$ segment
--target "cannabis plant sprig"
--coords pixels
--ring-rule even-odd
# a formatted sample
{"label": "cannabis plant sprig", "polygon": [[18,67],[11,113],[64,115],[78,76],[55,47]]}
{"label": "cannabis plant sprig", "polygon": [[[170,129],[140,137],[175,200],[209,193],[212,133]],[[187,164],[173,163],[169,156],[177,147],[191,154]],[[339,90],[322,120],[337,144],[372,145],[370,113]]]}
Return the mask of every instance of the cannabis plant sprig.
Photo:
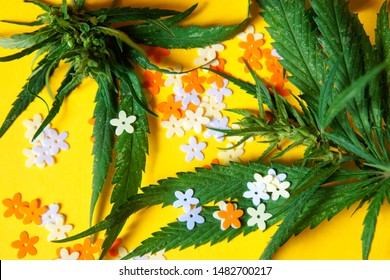
{"label": "cannabis plant sprig", "polygon": [[[275,41],[274,46],[283,58],[280,62],[289,74],[289,79],[301,92],[298,101],[299,107],[295,108],[284,99],[266,88],[254,71],[249,70],[255,81],[254,85],[223,73],[219,73],[255,97],[260,108],[257,115],[241,110],[232,110],[243,117],[239,122],[242,128],[234,131],[224,131],[228,135],[240,135],[245,140],[253,136],[261,136],[271,144],[261,157],[271,153],[276,158],[300,144],[306,147],[304,156],[291,167],[274,163],[267,165],[259,163],[239,164],[233,163],[229,166],[213,165],[212,170],[197,168],[195,173],[179,173],[176,178],[161,180],[157,186],[143,187],[143,193],[130,198],[102,221],[88,230],[68,239],[73,240],[99,231],[113,228],[141,209],[158,204],[171,205],[175,202],[174,191],[192,189],[203,208],[204,223],[189,231],[183,223],[177,222],[169,224],[146,240],[125,258],[156,252],[162,249],[184,248],[229,240],[242,233],[246,234],[256,229],[248,225],[249,215],[245,212],[241,219],[242,227],[235,229],[219,230],[219,221],[212,215],[218,208],[208,203],[222,201],[234,201],[244,210],[252,204],[242,197],[255,173],[265,175],[269,167],[275,168],[278,172],[288,174],[290,197],[275,201],[269,200],[262,201],[272,218],[266,221],[268,226],[281,222],[276,232],[261,255],[261,259],[269,259],[291,236],[300,234],[305,228],[314,228],[326,219],[330,219],[344,209],[357,205],[357,210],[368,203],[362,237],[362,258],[368,258],[380,208],[385,199],[390,203],[390,181],[389,72],[389,48],[390,32],[388,15],[385,1],[378,15],[375,45],[371,44],[356,15],[349,12],[347,4],[344,0],[310,0],[312,8],[306,10],[304,0],[259,0],[262,10],[261,14],[269,25],[269,32]],[[288,148],[280,151],[273,149],[286,139],[292,142]]]}
{"label": "cannabis plant sprig", "polygon": [[[36,58],[41,58],[18,97],[0,129],[0,137],[4,134],[21,113],[41,94],[42,89],[46,86],[53,97],[54,101],[47,116],[35,134],[35,139],[58,113],[64,101],[87,76],[93,78],[98,85],[95,100],[93,139],[94,139],[93,152],[94,157],[92,191],[90,211],[90,222],[92,223],[94,209],[107,178],[109,167],[115,153],[115,172],[112,182],[114,186],[110,201],[113,205],[113,213],[127,199],[136,194],[140,186],[148,151],[148,135],[149,131],[147,113],[155,115],[148,107],[140,82],[134,71],[136,64],[145,68],[168,72],[151,63],[144,55],[140,43],[148,45],[175,48],[203,47],[229,38],[244,28],[247,20],[238,25],[207,27],[194,26],[182,27],[176,26],[196,9],[196,4],[183,12],[159,9],[123,7],[115,7],[90,11],[84,8],[84,0],[76,0],[69,7],[66,0],[62,0],[62,5],[49,5],[39,0],[30,0],[25,2],[35,4],[44,11],[35,21],[27,23],[8,21],[3,22],[32,26],[41,26],[38,30],[0,39],[0,46],[12,49],[24,49],[17,53],[0,58],[1,62],[10,61],[21,58],[37,51]],[[127,116],[135,116],[134,133],[123,133],[114,141],[115,136],[113,127],[110,123],[122,110]],[[49,81],[52,74],[61,62],[68,64],[68,70],[55,96],[50,89]],[[103,248],[103,256],[123,228],[123,223],[107,230]],[[112,27],[113,23],[131,24],[117,29]]]}

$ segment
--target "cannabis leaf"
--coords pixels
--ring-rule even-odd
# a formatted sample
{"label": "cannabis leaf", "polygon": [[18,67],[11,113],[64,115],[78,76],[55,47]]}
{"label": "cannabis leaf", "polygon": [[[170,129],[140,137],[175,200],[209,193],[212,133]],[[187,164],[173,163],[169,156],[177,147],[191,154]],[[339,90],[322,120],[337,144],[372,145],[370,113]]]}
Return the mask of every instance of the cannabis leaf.
{"label": "cannabis leaf", "polygon": [[[65,240],[68,241],[92,234],[102,230],[109,229],[127,220],[131,215],[144,208],[161,204],[164,206],[172,205],[176,198],[174,194],[177,190],[183,191],[192,188],[201,205],[228,200],[237,200],[240,206],[252,206],[252,203],[243,198],[243,194],[247,189],[247,182],[253,181],[253,177],[255,173],[267,174],[269,167],[263,164],[257,163],[250,163],[246,166],[232,162],[230,166],[214,165],[212,169],[198,168],[195,173],[190,172],[186,173],[178,173],[176,178],[171,178],[159,181],[157,185],[142,188],[142,194],[138,194],[129,198],[103,221],[81,233]],[[199,226],[206,235],[215,238],[220,242],[229,236],[233,237],[237,235],[243,230],[247,233],[255,229],[248,227],[244,227],[236,232],[234,230],[223,233],[219,232],[218,237],[212,235],[218,231],[210,231],[214,233],[212,234],[207,229],[209,224],[219,229],[220,227],[220,222],[212,218],[207,218],[207,213],[211,214],[210,210],[206,210],[205,217],[206,223]],[[290,189],[292,190],[299,187],[300,178],[306,175],[308,170],[303,167],[287,167],[275,164],[273,167],[279,172],[289,174],[288,179],[291,184]],[[207,239],[199,238],[198,243],[193,243],[194,237],[195,239],[202,230],[195,227],[196,232],[188,232],[183,236],[179,238],[183,231],[170,232],[169,241],[176,246],[181,246],[180,241],[186,239],[188,246],[204,244],[210,241]],[[267,201],[267,205],[275,216],[285,202],[285,198],[277,201]],[[151,241],[148,246],[154,243],[153,251],[163,248],[157,239]],[[174,225],[175,228],[179,227],[184,228],[179,225]],[[216,209],[214,207],[204,209]],[[172,239],[172,233],[176,238]],[[250,216],[246,216],[246,221],[249,217]],[[164,240],[164,244],[168,240]]]}
{"label": "cannabis leaf", "polygon": [[[0,129],[1,137],[17,118],[36,97],[40,98],[41,91],[45,85],[54,100],[46,118],[38,129],[34,139],[58,113],[64,101],[87,76],[93,78],[98,85],[95,100],[93,137],[94,141],[93,152],[94,156],[92,190],[90,212],[90,222],[92,222],[95,206],[107,180],[107,175],[115,152],[115,172],[112,182],[114,189],[111,196],[112,209],[114,213],[122,203],[137,193],[140,186],[148,149],[148,126],[147,113],[155,115],[148,107],[146,99],[142,92],[142,86],[135,73],[133,63],[145,68],[168,72],[151,63],[138,43],[180,48],[201,47],[232,37],[245,26],[246,21],[238,25],[207,27],[193,26],[183,27],[176,25],[194,11],[196,5],[183,12],[172,10],[147,8],[115,7],[93,10],[84,9],[84,0],[74,0],[70,6],[63,0],[61,5],[49,5],[39,0],[24,1],[36,5],[44,11],[35,22],[22,23],[5,20],[1,22],[33,26],[44,26],[35,31],[0,39],[0,47],[23,50],[14,54],[0,58],[2,62],[16,60],[37,51],[35,59],[43,57],[35,68],[6,118]],[[114,130],[109,121],[117,117],[119,110],[136,117],[135,131],[131,134],[127,133],[121,135],[115,140]],[[49,84],[50,77],[61,62],[65,62],[69,69],[55,95],[51,92]],[[109,249],[124,225],[119,225],[109,229],[103,247],[103,255]],[[150,41],[141,39],[133,29],[142,30],[146,27]],[[119,29],[112,27],[112,23],[124,23],[123,27]],[[166,45],[167,38],[174,39],[172,45]],[[151,40],[153,36],[160,40]],[[219,33],[216,37],[214,31]]]}

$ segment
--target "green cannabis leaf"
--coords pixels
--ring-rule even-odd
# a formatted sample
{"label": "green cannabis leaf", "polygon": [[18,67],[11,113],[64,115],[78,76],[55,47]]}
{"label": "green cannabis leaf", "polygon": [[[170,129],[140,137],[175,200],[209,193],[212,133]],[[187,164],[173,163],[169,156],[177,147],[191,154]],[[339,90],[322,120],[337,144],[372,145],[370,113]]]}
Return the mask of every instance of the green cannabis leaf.
{"label": "green cannabis leaf", "polygon": [[[99,224],[67,240],[77,239],[102,230],[110,230],[141,209],[160,204],[164,206],[172,205],[176,201],[175,192],[191,189],[201,205],[204,222],[190,229],[179,221],[171,223],[154,234],[125,258],[156,252],[163,249],[184,248],[229,240],[242,233],[246,234],[258,228],[249,225],[251,202],[243,198],[255,173],[265,176],[271,167],[279,173],[285,173],[291,185],[289,189],[290,194],[279,200],[261,200],[271,217],[267,222],[267,227],[280,222],[276,232],[261,255],[260,259],[270,259],[277,250],[294,235],[298,235],[306,228],[314,228],[325,220],[329,220],[344,209],[357,205],[356,212],[368,203],[362,236],[362,258],[368,259],[380,208],[385,201],[390,202],[390,173],[389,80],[390,66],[389,55],[390,43],[389,16],[384,3],[378,15],[375,44],[371,44],[357,16],[349,12],[347,3],[343,0],[310,0],[311,8],[306,10],[304,0],[258,0],[262,10],[261,14],[269,25],[268,30],[275,41],[274,46],[283,59],[279,61],[289,74],[288,79],[302,92],[296,99],[299,106],[293,106],[272,89],[268,89],[253,70],[249,69],[255,85],[223,73],[213,70],[237,85],[254,97],[259,106],[258,115],[248,111],[230,109],[242,117],[238,122],[240,129],[222,131],[228,136],[242,136],[238,145],[255,135],[270,146],[258,157],[272,156],[270,165],[254,162],[246,165],[233,163],[229,166],[214,165],[212,169],[196,169],[195,173],[178,173],[176,178],[161,180],[158,185],[141,188],[143,193],[130,197]],[[240,220],[242,227],[220,230],[220,222],[214,215],[219,208],[209,204],[233,200],[244,213]],[[303,157],[290,167],[271,162],[299,145],[306,148]],[[288,148],[280,149],[285,143]]]}
{"label": "green cannabis leaf", "polygon": [[[63,0],[61,5],[49,5],[39,0],[24,1],[36,5],[44,11],[34,22],[15,22],[5,20],[1,22],[30,26],[41,26],[38,30],[0,39],[0,47],[22,50],[14,54],[0,58],[2,62],[18,59],[37,51],[36,59],[42,57],[18,96],[0,129],[0,138],[18,117],[37,97],[41,99],[40,94],[43,88],[47,87],[54,100],[47,116],[34,136],[35,139],[58,113],[64,101],[87,76],[93,78],[98,85],[95,100],[93,139],[94,139],[93,153],[94,157],[90,218],[91,224],[96,204],[106,182],[110,164],[115,153],[115,172],[112,182],[114,189],[111,196],[112,209],[114,213],[122,203],[137,193],[140,186],[148,151],[148,126],[147,113],[155,115],[148,107],[146,99],[142,92],[142,86],[134,70],[135,65],[150,69],[168,72],[150,63],[139,44],[158,46],[170,48],[182,48],[203,47],[229,38],[244,28],[246,21],[238,25],[206,27],[194,26],[182,27],[177,25],[194,11],[198,5],[193,6],[183,12],[163,9],[120,7],[113,7],[108,9],[92,10],[85,9],[83,0],[74,0],[70,6]],[[133,133],[117,133],[111,124],[112,120],[117,118],[119,113],[136,119]],[[59,89],[55,95],[50,91],[49,79],[61,61],[68,65],[68,70]],[[103,246],[102,258],[121,231],[124,224],[118,224],[113,228],[108,229]],[[120,29],[113,28],[112,23],[127,23]],[[119,135],[115,142],[115,134]]]}

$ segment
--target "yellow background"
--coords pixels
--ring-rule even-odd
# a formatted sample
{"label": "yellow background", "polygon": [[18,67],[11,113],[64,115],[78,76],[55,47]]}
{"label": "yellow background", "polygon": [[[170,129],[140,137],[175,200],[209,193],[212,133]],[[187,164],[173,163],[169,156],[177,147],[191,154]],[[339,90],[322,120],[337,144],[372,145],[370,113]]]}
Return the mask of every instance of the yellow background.
{"label": "yellow background", "polygon": [[[43,102],[36,100],[21,116],[0,140],[0,200],[11,197],[19,191],[23,199],[29,201],[39,197],[42,205],[60,203],[60,212],[66,216],[66,222],[74,226],[71,235],[86,229],[88,225],[92,175],[92,144],[90,140],[93,128],[87,121],[92,117],[94,96],[97,87],[93,80],[85,80],[81,86],[66,100],[59,114],[51,124],[56,130],[69,132],[70,149],[59,153],[53,166],[40,169],[35,166],[30,168],[25,167],[26,158],[21,152],[30,146],[24,135],[26,129],[22,124],[23,120],[32,118],[37,113],[47,115],[47,110]],[[324,222],[313,230],[305,230],[300,236],[292,238],[274,255],[275,259],[361,259],[361,243],[362,223],[366,211],[364,207],[352,216],[355,206],[351,209],[343,211],[329,222]],[[168,141],[165,137],[165,130],[159,124],[161,120],[150,118],[151,127],[150,144],[150,151],[143,183],[144,186],[170,176],[174,176],[176,172],[193,170],[194,166],[203,166],[216,157],[218,145],[213,146],[206,151],[206,161],[185,163],[183,153],[177,148],[187,140],[180,138],[173,138]],[[183,10],[195,3],[199,3],[198,10],[184,23],[206,25],[239,23],[246,17],[247,1],[206,0],[192,0],[178,1],[156,0],[151,1],[129,0],[120,2],[121,5],[148,6]],[[264,232],[260,231],[212,246],[208,244],[195,249],[173,250],[163,254],[169,259],[257,259],[276,229],[273,227]],[[69,247],[78,241],[67,244],[54,244],[47,241],[47,230],[34,224],[25,225],[14,217],[4,218],[3,214],[6,208],[0,203],[0,259],[16,259],[16,250],[10,246],[11,242],[18,239],[20,232],[27,231],[31,236],[36,235],[41,239],[36,246],[39,253],[35,256],[27,256],[26,259],[56,259],[56,249],[60,247]],[[175,220],[180,211],[171,207],[162,208],[157,206],[140,212],[129,220],[121,236],[127,249],[135,248],[139,243],[161,227]],[[3,121],[17,95],[20,91],[31,71],[31,64],[34,54],[19,60],[0,64],[0,121]],[[388,232],[390,225],[390,207],[386,202],[380,212],[370,258],[375,259],[390,259],[390,240]],[[33,20],[42,11],[34,5],[26,4],[21,0],[0,1],[0,19],[27,21]],[[372,36],[375,25],[375,18],[382,1],[351,0],[352,11],[359,12],[366,29]],[[224,43],[226,48],[221,57],[227,59],[226,71],[247,80],[251,80],[249,74],[244,74],[242,64],[237,64],[237,59],[229,59],[243,54],[238,47],[237,38]],[[234,95],[227,100],[228,108],[256,108],[256,103],[238,88],[230,84]],[[196,56],[196,51],[192,50],[185,51],[179,50],[171,53],[187,70],[193,67],[192,61]],[[103,219],[110,209],[108,202],[111,188],[107,187],[103,193],[95,217],[95,222]],[[0,23],[0,37],[33,30],[30,28]],[[243,161],[257,159],[259,145],[252,143],[245,147],[246,152]],[[271,40],[264,27],[265,23],[257,16],[252,22],[258,32],[264,32],[268,47]],[[59,85],[61,76],[67,68],[61,67],[51,81],[54,89]],[[87,5],[94,8],[107,6],[111,1],[102,0],[98,1],[88,0]],[[163,90],[151,103],[157,104],[166,100],[168,88]],[[288,155],[284,160],[296,159],[301,154],[297,152]],[[41,96],[51,104],[49,96],[45,90]],[[14,52],[1,49],[0,55],[3,56]],[[253,14],[257,13],[259,7],[252,3]],[[49,1],[57,3],[61,1]]]}

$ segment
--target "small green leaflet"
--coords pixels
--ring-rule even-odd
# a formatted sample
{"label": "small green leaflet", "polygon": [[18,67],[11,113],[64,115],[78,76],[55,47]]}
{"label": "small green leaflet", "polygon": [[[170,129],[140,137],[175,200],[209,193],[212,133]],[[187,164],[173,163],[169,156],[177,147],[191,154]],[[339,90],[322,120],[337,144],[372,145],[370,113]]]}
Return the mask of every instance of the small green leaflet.
{"label": "small green leaflet", "polygon": [[380,208],[390,187],[390,177],[385,180],[381,181],[376,184],[378,191],[374,196],[368,208],[366,216],[364,220],[364,228],[362,236],[363,248],[363,259],[368,259],[369,254],[375,231],[375,229]]}
{"label": "small green leaflet", "polygon": [[361,89],[365,87],[367,84],[387,67],[388,67],[388,63],[382,63],[374,68],[354,82],[354,83],[339,94],[335,97],[333,101],[328,105],[328,110],[324,114],[324,120],[322,124],[322,127],[326,128],[332,121],[341,111],[345,109],[346,105],[359,93]]}
{"label": "small green leaflet", "polygon": [[34,101],[43,88],[45,84],[45,77],[50,65],[47,64],[47,58],[43,58],[39,65],[35,68],[33,72],[24,86],[23,89],[18,96],[6,118],[0,129],[0,137],[4,134],[21,113],[26,109],[31,102]]}
{"label": "small green leaflet", "polygon": [[54,34],[53,30],[47,27],[43,27],[43,28],[36,31],[30,33],[18,34],[12,36],[8,38],[0,38],[0,45],[2,48],[17,49],[24,48],[28,48],[33,46],[43,41]]}
{"label": "small green leaflet", "polygon": [[95,99],[96,104],[94,114],[95,121],[94,125],[93,136],[94,141],[93,150],[94,159],[93,168],[92,194],[91,198],[90,215],[90,223],[92,223],[93,214],[96,203],[105,183],[105,181],[112,158],[112,149],[114,138],[114,131],[113,127],[110,123],[110,120],[116,117],[116,112],[112,93],[113,89],[109,87],[110,83],[104,75],[96,77],[96,79],[99,87]]}
{"label": "small green leaflet", "polygon": [[157,29],[152,34],[148,35],[147,29],[141,29],[136,27],[128,26],[119,29],[131,36],[133,40],[139,43],[154,46],[159,46],[163,48],[192,48],[211,45],[231,38],[235,34],[243,30],[247,24],[248,20],[246,20],[237,25],[227,26],[222,26],[204,27],[196,26],[182,27],[176,26],[170,27],[170,33],[167,33],[165,30]]}

